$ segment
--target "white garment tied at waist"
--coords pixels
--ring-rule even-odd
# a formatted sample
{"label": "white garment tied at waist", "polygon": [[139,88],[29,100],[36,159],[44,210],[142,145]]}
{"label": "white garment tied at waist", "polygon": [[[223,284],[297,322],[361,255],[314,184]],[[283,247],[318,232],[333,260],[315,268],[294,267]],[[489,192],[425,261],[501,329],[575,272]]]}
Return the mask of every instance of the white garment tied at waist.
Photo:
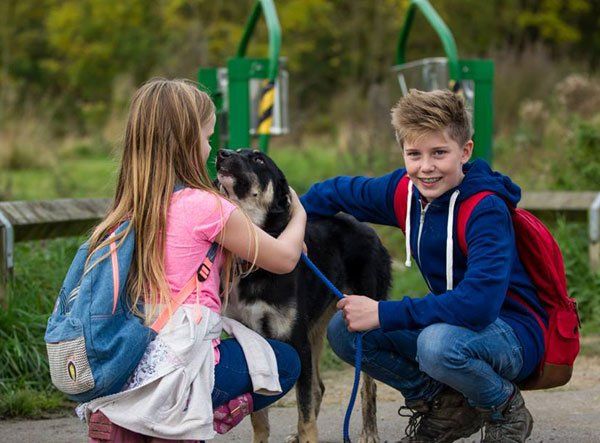
{"label": "white garment tied at waist", "polygon": [[[194,305],[184,305],[178,309],[150,346],[130,379],[126,390],[109,396],[96,399],[82,406],[87,416],[99,409],[113,422],[125,428],[145,435],[170,439],[201,440],[214,438],[213,421],[213,406],[210,400],[214,385],[214,353],[211,343],[214,338],[219,338],[222,328],[240,343],[245,356],[253,386],[253,391],[263,395],[276,395],[282,392],[274,351],[264,338],[235,320],[223,317],[204,306]],[[197,309],[201,309],[201,321],[196,325]]]}

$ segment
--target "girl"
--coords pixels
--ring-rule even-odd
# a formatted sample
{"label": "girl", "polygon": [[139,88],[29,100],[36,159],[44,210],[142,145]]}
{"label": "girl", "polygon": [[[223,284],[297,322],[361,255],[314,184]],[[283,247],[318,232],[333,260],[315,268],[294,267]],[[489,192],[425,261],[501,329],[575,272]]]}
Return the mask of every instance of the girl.
{"label": "girl", "polygon": [[[215,108],[208,95],[189,82],[180,80],[153,79],[141,87],[133,96],[127,124],[123,154],[113,206],[91,236],[90,251],[97,250],[111,241],[108,235],[124,220],[130,220],[129,228],[135,232],[135,256],[127,281],[133,307],[145,304],[143,315],[148,325],[196,273],[214,242],[219,245],[211,272],[201,288],[191,292],[181,308],[172,313],[168,324],[150,345],[124,391],[109,397],[109,401],[98,399],[82,406],[94,429],[102,429],[102,422],[110,421],[137,433],[155,437],[188,440],[213,438],[213,407],[218,431],[225,432],[247,413],[264,408],[284,395],[294,384],[299,374],[299,360],[295,350],[286,344],[272,340],[267,342],[239,324],[228,322],[226,329],[245,337],[249,347],[244,347],[234,338],[219,341],[222,306],[227,304],[230,283],[235,272],[234,256],[274,273],[289,273],[294,269],[302,252],[306,215],[296,195],[292,192],[292,217],[287,227],[278,238],[273,238],[256,226],[234,205],[214,189],[205,166],[210,150],[209,140],[215,126]],[[265,367],[276,360],[275,380],[261,379]],[[135,433],[120,428],[120,437],[113,434],[107,438],[135,440]],[[251,362],[244,358],[249,349],[255,354]],[[226,289],[219,295],[220,273]],[[203,353],[202,343],[209,344],[209,352]],[[103,437],[96,432],[89,436]]]}

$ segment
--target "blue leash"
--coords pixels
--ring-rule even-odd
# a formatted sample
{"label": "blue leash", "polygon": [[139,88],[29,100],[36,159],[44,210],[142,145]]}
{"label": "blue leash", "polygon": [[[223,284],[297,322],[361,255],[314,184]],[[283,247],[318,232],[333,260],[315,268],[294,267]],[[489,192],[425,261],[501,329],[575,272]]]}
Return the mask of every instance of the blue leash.
{"label": "blue leash", "polygon": [[[362,337],[363,333],[356,333],[355,338],[355,346],[356,350],[355,359],[355,373],[354,382],[347,410],[345,415],[343,427],[343,439],[344,443],[350,443],[349,430],[350,420],[357,394],[360,380],[360,376],[362,356]],[[301,257],[304,262],[314,273],[340,300],[345,297],[342,293],[316,266],[303,252]]]}

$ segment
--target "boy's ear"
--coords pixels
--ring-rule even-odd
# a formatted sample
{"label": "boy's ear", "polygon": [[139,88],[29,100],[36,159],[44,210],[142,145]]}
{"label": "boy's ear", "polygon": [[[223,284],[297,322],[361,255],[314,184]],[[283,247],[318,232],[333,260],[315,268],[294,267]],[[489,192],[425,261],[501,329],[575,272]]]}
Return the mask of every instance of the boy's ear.
{"label": "boy's ear", "polygon": [[468,162],[472,156],[473,150],[474,145],[473,140],[470,140],[463,146],[462,150],[461,163],[464,164]]}

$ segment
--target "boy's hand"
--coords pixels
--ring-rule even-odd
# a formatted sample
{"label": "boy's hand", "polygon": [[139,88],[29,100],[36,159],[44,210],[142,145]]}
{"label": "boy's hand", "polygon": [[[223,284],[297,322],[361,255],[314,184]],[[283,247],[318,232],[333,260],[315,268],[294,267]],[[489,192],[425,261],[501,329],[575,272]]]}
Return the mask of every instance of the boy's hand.
{"label": "boy's hand", "polygon": [[349,332],[364,331],[381,327],[380,326],[378,312],[378,302],[365,296],[359,295],[348,295],[337,303],[337,308],[342,310],[342,314],[345,321]]}

